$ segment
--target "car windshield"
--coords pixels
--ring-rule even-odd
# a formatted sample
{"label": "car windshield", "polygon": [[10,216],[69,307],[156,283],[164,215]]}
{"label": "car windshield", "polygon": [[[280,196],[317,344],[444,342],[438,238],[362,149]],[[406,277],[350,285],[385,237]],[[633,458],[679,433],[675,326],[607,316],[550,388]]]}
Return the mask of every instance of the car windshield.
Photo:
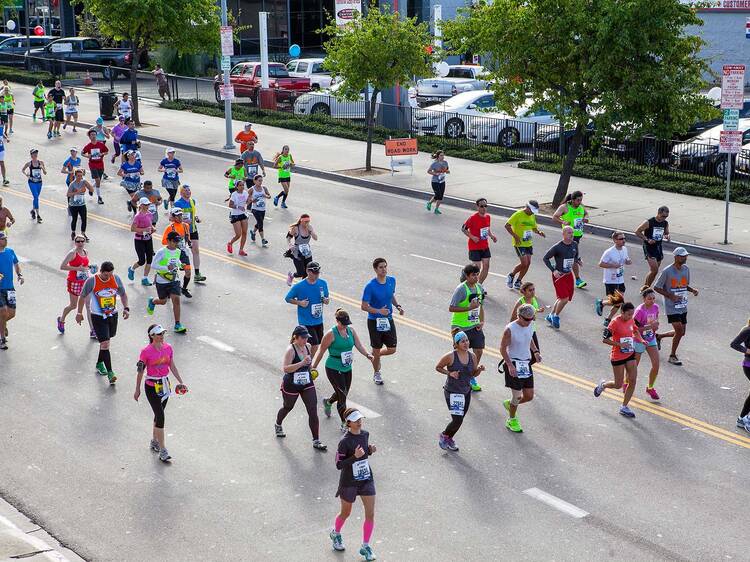
{"label": "car windshield", "polygon": [[[274,66],[269,66],[269,77],[274,78],[289,78],[290,76],[285,66]],[[261,78],[262,74],[261,66],[258,66],[256,76]]]}

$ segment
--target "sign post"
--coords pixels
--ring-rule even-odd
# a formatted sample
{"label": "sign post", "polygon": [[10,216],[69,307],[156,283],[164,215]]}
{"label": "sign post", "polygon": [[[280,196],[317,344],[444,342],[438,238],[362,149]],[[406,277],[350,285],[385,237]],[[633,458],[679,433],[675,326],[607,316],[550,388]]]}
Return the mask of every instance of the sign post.
{"label": "sign post", "polygon": [[391,174],[393,175],[396,167],[408,166],[411,170],[411,174],[413,174],[413,164],[412,155],[418,154],[417,139],[409,137],[409,138],[390,139],[385,140],[385,155],[390,157],[390,162]]}
{"label": "sign post", "polygon": [[740,152],[743,133],[738,128],[739,109],[742,109],[744,100],[744,83],[745,65],[724,65],[722,71],[721,109],[724,110],[723,129],[720,133],[719,153],[727,153],[726,174],[725,205],[725,216],[724,239],[723,244],[728,245],[728,230],[731,182],[734,160],[734,155]]}
{"label": "sign post", "polygon": [[222,58],[223,82],[220,89],[221,97],[224,101],[225,123],[225,142],[224,149],[229,150],[234,149],[232,130],[232,114],[231,101],[234,95],[226,96],[227,92],[233,91],[230,81],[229,73],[231,65],[230,58],[234,53],[233,31],[231,26],[228,26],[227,0],[221,0],[221,17],[220,38]]}

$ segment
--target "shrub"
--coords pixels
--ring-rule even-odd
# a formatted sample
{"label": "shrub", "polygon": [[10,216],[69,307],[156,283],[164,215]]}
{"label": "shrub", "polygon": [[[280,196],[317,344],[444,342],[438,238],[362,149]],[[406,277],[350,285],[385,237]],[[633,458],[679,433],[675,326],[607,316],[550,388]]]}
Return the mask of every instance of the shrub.
{"label": "shrub", "polygon": [[34,86],[41,80],[45,86],[54,86],[55,78],[51,73],[42,71],[43,72],[31,72],[24,69],[20,69],[11,67],[0,66],[0,80],[6,79],[10,81]]}

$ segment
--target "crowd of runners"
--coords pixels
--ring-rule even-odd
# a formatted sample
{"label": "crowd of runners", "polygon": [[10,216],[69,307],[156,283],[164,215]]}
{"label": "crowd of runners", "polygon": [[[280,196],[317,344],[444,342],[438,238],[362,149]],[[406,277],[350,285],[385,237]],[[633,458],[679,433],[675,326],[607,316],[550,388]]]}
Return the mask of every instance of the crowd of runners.
{"label": "crowd of runners", "polygon": [[[161,161],[144,162],[128,96],[123,94],[117,124],[110,129],[100,118],[86,133],[89,141],[79,150],[73,147],[59,169],[65,180],[71,246],[60,247],[60,270],[66,272],[67,303],[56,319],[56,330],[65,335],[68,316],[74,311],[76,324],[86,324],[99,349],[93,369],[113,386],[117,381],[110,350],[121,320],[131,316],[127,285],[110,260],[95,264],[87,251],[87,206],[91,201],[103,206],[102,187],[108,162],[123,191],[108,190],[108,199],[118,197],[130,218],[134,261],[120,267],[129,282],[152,288],[144,310],[153,316],[162,305],[171,309],[174,333],[185,334],[181,301],[193,298],[189,283],[206,283],[201,266],[198,206],[182,174],[188,174],[174,148],[167,148]],[[563,329],[562,314],[577,292],[586,288],[580,251],[588,216],[581,191],[572,192],[552,216],[560,234],[551,231],[540,261],[550,272],[546,288],[525,280],[533,264],[535,244],[547,237],[537,223],[540,203],[530,199],[495,232],[486,199],[481,198],[454,236],[467,239],[467,262],[453,293],[444,299],[453,349],[439,358],[434,369],[446,378],[442,388],[451,422],[438,434],[437,445],[445,451],[459,451],[455,438],[469,410],[473,393],[480,392],[485,345],[485,283],[491,269],[491,246],[504,237],[519,259],[504,283],[514,294],[512,312],[501,333],[498,369],[510,394],[503,403],[508,431],[520,433],[519,407],[534,400],[534,365],[542,361],[538,323],[546,322],[553,331]],[[353,328],[349,310],[336,308],[331,326],[325,324],[324,311],[332,299],[320,264],[312,255],[319,238],[308,213],[304,213],[284,231],[285,257],[291,259],[285,301],[296,308],[297,321],[280,364],[281,406],[273,423],[276,437],[286,437],[283,423],[300,398],[306,410],[313,449],[328,451],[319,434],[319,407],[328,418],[335,412],[343,435],[337,447],[335,463],[341,475],[337,495],[341,503],[330,536],[334,550],[345,550],[341,532],[358,495],[365,508],[361,553],[367,561],[376,559],[370,544],[374,526],[375,485],[369,458],[377,451],[363,427],[363,413],[346,403],[353,384],[355,350],[371,364],[373,384],[384,385],[384,360],[397,352],[397,317],[405,314],[385,257],[372,260],[373,278],[362,288],[361,313],[366,315],[367,339]],[[669,344],[668,363],[680,367],[679,347],[687,329],[688,302],[699,293],[691,284],[687,249],[677,246],[665,265],[663,243],[670,241],[669,208],[661,207],[633,231],[641,242],[647,273],[632,296],[626,296],[626,270],[640,257],[630,256],[624,231],[612,232],[612,243],[595,265],[602,273],[601,297],[595,301],[592,319],[602,317],[602,343],[609,351],[613,378],[600,381],[592,391],[597,398],[607,389],[622,392],[621,416],[636,417],[628,405],[637,388],[639,365],[645,353],[650,369],[644,392],[653,402],[661,399],[656,389],[662,344]],[[279,186],[270,190],[265,182],[267,172],[256,132],[249,123],[237,135],[240,156],[226,170],[227,253],[246,258],[248,240],[263,249],[270,245],[264,226],[267,203],[287,209],[295,163],[289,146],[283,146],[271,159]],[[171,375],[178,381],[173,390],[178,395],[188,391],[162,324],[150,323],[137,361],[134,399],[138,401],[143,390],[154,414],[149,446],[165,464],[172,460],[165,443],[165,409],[172,392]],[[9,350],[10,327],[24,280],[21,264],[9,243],[16,219],[0,198],[0,350]],[[51,140],[70,125],[75,133],[79,100],[72,88],[66,93],[59,82],[48,92],[40,85],[33,91],[34,121],[38,109],[49,123],[47,137]],[[41,225],[41,195],[46,176],[58,170],[58,164],[43,160],[38,148],[30,148],[28,160],[19,169],[26,178],[31,196],[30,219]],[[13,96],[6,82],[0,96],[0,162],[6,186],[5,147],[13,130]],[[451,169],[440,151],[427,171],[435,194],[425,206],[437,215],[445,192],[445,180]],[[750,325],[730,345],[744,356],[743,371],[750,380]],[[321,361],[333,392],[320,398],[316,392]],[[737,426],[750,432],[750,395],[737,418]],[[556,296],[550,307],[540,306],[537,294],[542,291]],[[144,177],[160,174],[159,187]]]}

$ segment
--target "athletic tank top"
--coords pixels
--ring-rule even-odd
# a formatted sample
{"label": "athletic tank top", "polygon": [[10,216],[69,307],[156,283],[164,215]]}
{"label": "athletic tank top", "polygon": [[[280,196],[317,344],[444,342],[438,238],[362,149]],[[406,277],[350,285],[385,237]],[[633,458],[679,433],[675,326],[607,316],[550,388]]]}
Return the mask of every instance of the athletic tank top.
{"label": "athletic tank top", "polygon": [[[81,255],[76,253],[73,259],[67,263],[72,267],[89,266],[89,259],[87,255]],[[89,275],[89,271],[68,271],[68,281],[85,281]]]}
{"label": "athletic tank top", "polygon": [[506,328],[510,329],[511,335],[511,342],[508,348],[508,354],[512,360],[530,361],[531,357],[530,349],[533,333],[533,328],[530,323],[528,327],[522,327],[515,321],[508,324]]}
{"label": "athletic tank top", "polygon": [[311,235],[309,231],[307,235],[303,237],[301,227],[297,225],[297,233],[294,239],[294,251],[295,257],[299,259],[300,257],[307,258],[312,257],[312,254],[310,245]]}
{"label": "athletic tank top", "polygon": [[[284,373],[283,382],[286,385],[290,385],[300,390],[313,384],[310,372],[310,365],[306,366],[302,366],[292,373]],[[292,363],[297,363],[303,359],[299,354],[295,345],[293,343],[292,348],[294,352]],[[305,344],[305,348],[309,356],[311,349],[309,344]]]}
{"label": "athletic tank top", "polygon": [[30,175],[29,181],[36,183],[42,183],[42,173],[41,164],[38,160],[36,167],[33,160],[29,161]]}
{"label": "athletic tank top", "polygon": [[455,350],[453,353],[453,362],[447,368],[449,372],[454,371],[458,371],[459,375],[458,379],[455,379],[450,376],[446,376],[446,381],[444,385],[444,390],[451,393],[456,393],[465,394],[471,391],[470,383],[474,370],[473,360],[470,353],[466,365],[459,360],[458,354]]}
{"label": "athletic tank top", "polygon": [[664,235],[668,224],[666,220],[661,222],[657,221],[655,217],[651,217],[653,218],[648,219],[648,226],[644,233],[647,240],[654,239],[657,243],[661,244]]}
{"label": "athletic tank top", "polygon": [[331,330],[333,337],[333,341],[329,348],[329,355],[326,361],[325,367],[342,372],[348,372],[352,370],[354,338],[350,327],[346,327],[347,337],[341,336],[336,325]]}

